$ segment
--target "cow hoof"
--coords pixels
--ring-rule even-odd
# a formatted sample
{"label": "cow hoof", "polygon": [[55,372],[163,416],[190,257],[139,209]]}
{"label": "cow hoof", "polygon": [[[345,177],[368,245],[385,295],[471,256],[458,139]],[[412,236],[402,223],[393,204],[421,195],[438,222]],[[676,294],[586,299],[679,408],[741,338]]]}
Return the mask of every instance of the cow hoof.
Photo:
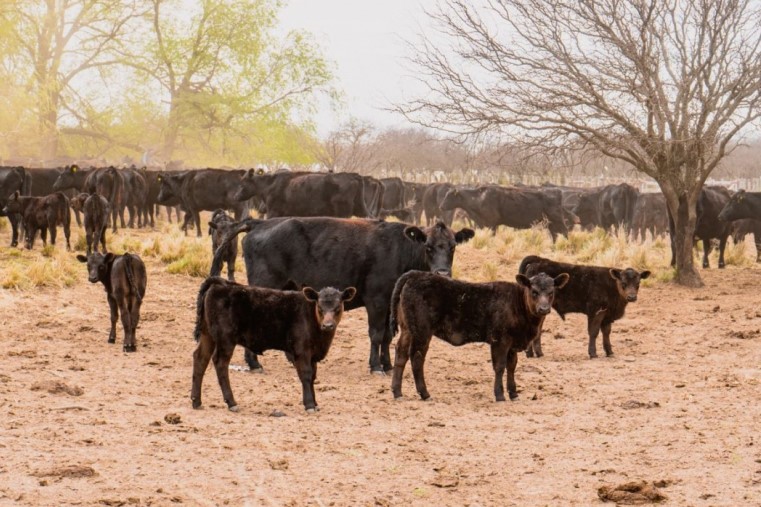
{"label": "cow hoof", "polygon": [[592,359],[594,359],[598,357],[596,353],[594,354],[589,354],[589,358]]}
{"label": "cow hoof", "polygon": [[239,412],[239,406],[235,405],[228,407],[229,411],[234,412]]}
{"label": "cow hoof", "polygon": [[511,401],[515,401],[519,397],[517,393],[509,393],[509,397]]}
{"label": "cow hoof", "polygon": [[398,395],[394,395],[394,399],[395,401],[399,401],[403,400],[403,396],[400,394]]}
{"label": "cow hoof", "polygon": [[259,367],[257,368],[251,368],[250,367],[249,372],[253,373],[257,373],[262,374],[264,373],[263,367]]}
{"label": "cow hoof", "polygon": [[427,401],[431,399],[431,398],[430,394],[426,393],[419,393],[422,401]]}
{"label": "cow hoof", "polygon": [[606,352],[606,356],[609,357],[613,357],[614,355],[614,354],[611,350],[610,352]]}
{"label": "cow hoof", "polygon": [[723,263],[719,263],[719,269],[723,269],[725,268],[725,264]]}
{"label": "cow hoof", "polygon": [[307,408],[306,411],[308,413],[314,413],[319,412],[319,407],[316,406],[312,408]]}
{"label": "cow hoof", "polygon": [[136,352],[136,345],[126,345],[123,347],[123,351],[126,352]]}
{"label": "cow hoof", "polygon": [[202,404],[200,400],[192,399],[192,408],[195,409],[200,409]]}
{"label": "cow hoof", "polygon": [[109,344],[114,344],[115,342],[115,338],[109,338],[108,341]]}
{"label": "cow hoof", "polygon": [[495,399],[496,402],[505,402],[506,400],[504,396],[504,395],[500,396],[496,396]]}
{"label": "cow hoof", "polygon": [[382,370],[371,370],[371,374],[373,375],[382,376],[386,376],[386,373]]}

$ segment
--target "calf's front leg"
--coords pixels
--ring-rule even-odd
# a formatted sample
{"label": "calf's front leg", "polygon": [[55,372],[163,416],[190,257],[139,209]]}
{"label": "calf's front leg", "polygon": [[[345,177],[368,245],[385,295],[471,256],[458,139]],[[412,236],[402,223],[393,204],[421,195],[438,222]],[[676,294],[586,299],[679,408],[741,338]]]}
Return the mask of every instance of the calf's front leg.
{"label": "calf's front leg", "polygon": [[588,352],[590,359],[597,357],[596,348],[596,339],[599,333],[601,324],[606,312],[604,310],[588,317],[588,331],[589,339]]}
{"label": "calf's front leg", "polygon": [[503,378],[507,364],[507,343],[503,340],[497,340],[492,343],[491,350],[492,362],[495,375],[494,380],[494,390],[495,400],[498,402],[505,401]]}
{"label": "calf's front leg", "polygon": [[295,359],[294,364],[302,384],[303,400],[304,407],[307,412],[316,412],[316,406],[313,383],[316,375],[314,367],[314,363],[312,363],[310,358],[301,355],[294,358]]}
{"label": "calf's front leg", "polygon": [[515,380],[515,368],[516,370],[518,356],[516,351],[511,349],[507,354],[507,379],[508,391],[511,401],[518,398],[517,392],[517,388]]}
{"label": "calf's front leg", "polygon": [[108,294],[107,298],[110,309],[111,327],[109,335],[108,342],[112,344],[115,343],[116,333],[116,322],[118,318],[118,306],[116,301],[112,295]]}

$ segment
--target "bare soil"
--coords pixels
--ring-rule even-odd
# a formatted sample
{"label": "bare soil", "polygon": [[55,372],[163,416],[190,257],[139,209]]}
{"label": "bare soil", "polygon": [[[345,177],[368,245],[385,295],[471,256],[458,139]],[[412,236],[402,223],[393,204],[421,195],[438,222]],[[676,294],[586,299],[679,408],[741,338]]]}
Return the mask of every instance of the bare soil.
{"label": "bare soil", "polygon": [[[108,308],[102,286],[88,284],[83,266],[81,283],[64,290],[0,291],[0,457],[0,505],[425,505],[603,505],[597,490],[640,481],[657,484],[670,505],[761,505],[761,269],[703,270],[706,288],[693,290],[663,283],[641,289],[640,299],[613,328],[614,358],[587,359],[586,319],[573,314],[563,323],[555,314],[548,318],[543,342],[545,358],[520,358],[517,373],[520,398],[515,402],[494,403],[489,349],[477,344],[456,348],[434,339],[425,368],[432,399],[424,403],[416,395],[409,368],[405,373],[403,402],[392,400],[389,377],[370,376],[367,366],[368,342],[364,309],[349,312],[340,326],[332,350],[319,369],[317,391],[321,413],[305,414],[297,375],[281,352],[265,353],[263,375],[232,369],[231,380],[241,412],[227,411],[212,367],[206,372],[203,410],[192,410],[189,397],[192,363],[195,296],[201,279],[167,274],[163,265],[149,261],[149,284],[137,335],[138,353],[122,353],[120,323],[116,345],[108,345]],[[455,261],[462,273],[484,259],[461,248]],[[243,365],[241,350],[233,363]]]}

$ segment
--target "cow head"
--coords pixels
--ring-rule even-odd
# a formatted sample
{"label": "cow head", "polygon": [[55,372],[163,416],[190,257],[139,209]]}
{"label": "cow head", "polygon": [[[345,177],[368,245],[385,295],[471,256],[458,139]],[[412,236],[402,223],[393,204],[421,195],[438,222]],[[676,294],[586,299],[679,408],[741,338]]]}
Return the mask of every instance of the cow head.
{"label": "cow head", "polygon": [[751,211],[751,207],[748,202],[746,192],[741,189],[736,192],[727,203],[718,215],[718,218],[723,221],[731,221],[746,218],[755,218],[755,214]]}
{"label": "cow head", "polygon": [[445,211],[452,210],[459,207],[462,207],[464,199],[463,195],[459,190],[455,189],[450,189],[445,195],[440,205],[440,210]]}
{"label": "cow head", "polygon": [[109,252],[104,255],[98,252],[94,252],[86,256],[80,254],[76,256],[78,261],[87,264],[88,274],[88,280],[92,283],[96,283],[100,281],[105,281],[115,258],[114,254]]}
{"label": "cow head", "polygon": [[533,315],[546,315],[550,313],[555,296],[557,290],[562,288],[569,281],[569,275],[563,272],[554,278],[542,272],[530,278],[522,274],[516,275],[516,280],[524,289],[524,299],[526,306]]}
{"label": "cow head", "polygon": [[640,280],[648,278],[651,273],[647,270],[639,272],[631,268],[628,268],[623,270],[617,269],[610,269],[609,272],[611,277],[616,281],[616,285],[619,293],[624,300],[628,302],[635,302],[637,299],[638,290],[640,285]]}
{"label": "cow head", "polygon": [[70,207],[75,211],[82,211],[84,207],[85,201],[89,198],[89,194],[83,192],[71,198],[70,203]]}
{"label": "cow head", "polygon": [[315,318],[320,327],[324,331],[335,331],[341,319],[344,308],[344,303],[354,298],[356,291],[355,287],[350,287],[342,291],[331,287],[324,288],[318,292],[310,287],[303,287],[302,293],[307,301],[314,303],[314,312]]}
{"label": "cow head", "polygon": [[74,188],[76,184],[75,181],[75,174],[81,170],[77,165],[72,165],[64,168],[59,171],[56,179],[53,185],[53,190],[56,191],[64,190],[70,188]]}
{"label": "cow head", "polygon": [[6,206],[2,209],[2,213],[6,216],[8,216],[12,214],[21,213],[22,209],[22,204],[20,198],[20,191],[15,191],[8,199]]}
{"label": "cow head", "polygon": [[180,180],[181,176],[164,172],[160,172],[157,176],[157,180],[159,184],[159,192],[157,198],[157,202],[162,203],[168,202],[174,198],[179,199],[181,195],[180,184]]}
{"label": "cow head", "polygon": [[465,228],[456,233],[439,220],[436,225],[422,230],[414,225],[404,228],[404,234],[409,240],[425,244],[425,261],[432,273],[450,277],[456,245],[467,241],[475,235],[473,230]]}
{"label": "cow head", "polygon": [[571,212],[578,219],[578,223],[584,228],[590,228],[600,224],[599,215],[599,196],[595,193],[584,193],[579,196],[579,201],[574,207]]}
{"label": "cow head", "polygon": [[261,195],[261,184],[263,181],[266,174],[261,167],[259,170],[249,169],[241,176],[240,185],[238,189],[233,196],[233,199],[239,201],[244,201],[249,199],[254,196]]}

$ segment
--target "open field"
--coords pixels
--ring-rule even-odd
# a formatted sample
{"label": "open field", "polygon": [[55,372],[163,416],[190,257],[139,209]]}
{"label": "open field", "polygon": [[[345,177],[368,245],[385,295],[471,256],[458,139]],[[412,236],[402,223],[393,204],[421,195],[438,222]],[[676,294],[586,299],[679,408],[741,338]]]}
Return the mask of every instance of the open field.
{"label": "open field", "polygon": [[[535,252],[565,260],[647,267],[656,275],[641,288],[639,300],[612,329],[613,358],[587,359],[586,318],[572,314],[564,323],[554,313],[546,320],[543,359],[519,358],[516,376],[520,397],[516,402],[494,403],[490,356],[486,345],[455,348],[434,339],[425,366],[432,399],[424,403],[416,396],[409,366],[405,372],[404,401],[393,402],[389,377],[370,376],[367,368],[368,340],[364,310],[349,311],[339,327],[332,350],[319,369],[317,395],[322,412],[305,414],[297,375],[281,353],[270,351],[263,356],[264,375],[235,370],[230,377],[241,412],[227,412],[212,368],[204,379],[204,409],[193,411],[189,399],[195,295],[209,260],[209,239],[184,238],[171,226],[162,223],[160,231],[122,231],[110,240],[114,251],[139,251],[148,266],[148,287],[134,355],[121,352],[122,329],[117,325],[117,345],[107,345],[108,309],[102,287],[87,283],[85,269],[62,249],[30,252],[9,249],[9,228],[0,229],[0,323],[3,345],[0,360],[0,505],[419,505],[601,505],[596,489],[635,480],[664,481],[669,505],[761,505],[761,270],[750,245],[729,250],[727,270],[703,270],[706,288],[687,289],[668,284],[667,241],[657,240],[635,245],[597,233],[576,234],[558,244],[554,253],[544,231],[501,232],[494,238],[483,230],[455,255],[455,276],[471,280],[512,279],[523,256]],[[246,279],[240,260],[237,280]],[[83,232],[74,227],[72,244]],[[243,364],[240,350],[233,363]]]}

